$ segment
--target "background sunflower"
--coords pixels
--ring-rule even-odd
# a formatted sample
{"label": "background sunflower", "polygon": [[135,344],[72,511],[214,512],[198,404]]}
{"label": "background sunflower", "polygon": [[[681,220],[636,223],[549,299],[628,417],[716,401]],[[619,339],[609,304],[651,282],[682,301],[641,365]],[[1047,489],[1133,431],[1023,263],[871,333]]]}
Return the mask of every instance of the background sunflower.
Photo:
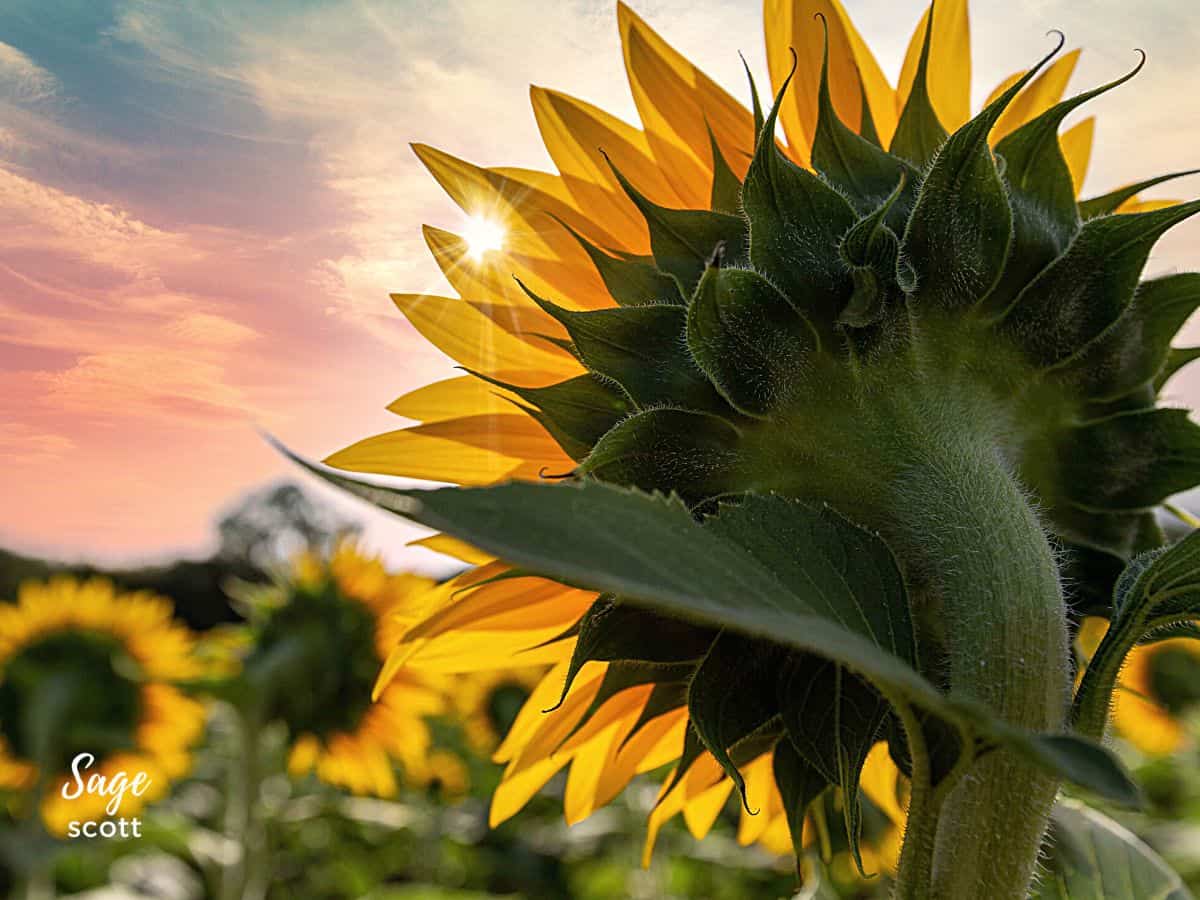
{"label": "background sunflower", "polygon": [[194,636],[172,617],[171,601],[147,592],[121,593],[107,579],[78,580],[61,575],[44,582],[25,582],[15,604],[0,604],[0,785],[37,798],[44,823],[52,833],[63,835],[70,821],[103,818],[109,798],[85,793],[77,799],[65,799],[60,789],[69,782],[71,762],[81,753],[95,757],[93,772],[105,775],[146,773],[150,786],[142,797],[127,792],[117,814],[134,817],[144,805],[165,795],[171,782],[186,774],[191,764],[191,748],[204,730],[204,704],[182,693],[174,684],[195,677],[201,670],[193,654]]}

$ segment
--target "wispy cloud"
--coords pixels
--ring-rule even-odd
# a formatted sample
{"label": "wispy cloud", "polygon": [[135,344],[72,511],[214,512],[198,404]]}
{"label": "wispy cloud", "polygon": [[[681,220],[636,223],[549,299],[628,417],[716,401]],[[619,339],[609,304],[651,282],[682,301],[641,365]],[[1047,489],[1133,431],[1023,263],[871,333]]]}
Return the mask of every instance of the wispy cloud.
{"label": "wispy cloud", "polygon": [[38,65],[26,54],[10,44],[0,41],[0,95],[17,102],[34,103],[54,97],[59,88],[59,82],[53,74]]}

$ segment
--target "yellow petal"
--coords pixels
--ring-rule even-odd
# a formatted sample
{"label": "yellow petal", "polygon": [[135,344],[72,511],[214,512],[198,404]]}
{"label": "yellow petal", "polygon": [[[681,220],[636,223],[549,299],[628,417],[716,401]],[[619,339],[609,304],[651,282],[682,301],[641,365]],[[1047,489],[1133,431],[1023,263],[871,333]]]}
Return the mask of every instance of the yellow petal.
{"label": "yellow petal", "polygon": [[628,688],[609,698],[589,719],[583,726],[557,748],[556,752],[571,753],[581,748],[616,721],[628,720],[630,730],[644,707],[652,686],[646,684]]}
{"label": "yellow petal", "polygon": [[569,354],[540,349],[525,341],[500,329],[468,304],[460,300],[424,294],[395,294],[391,297],[417,331],[446,355],[470,369],[491,374],[505,372],[512,376],[516,373],[529,373],[528,377],[519,383],[523,386],[540,386],[583,373],[582,367]]}
{"label": "yellow petal", "polygon": [[764,18],[768,65],[773,88],[776,93],[792,68],[792,47],[797,53],[796,73],[780,110],[780,117],[791,152],[801,163],[807,163],[818,117],[818,94],[824,45],[824,31],[816,16],[823,15],[829,26],[829,46],[830,90],[835,109],[845,125],[857,131],[860,126],[864,91],[880,138],[886,147],[895,128],[897,118],[895,93],[870,50],[857,31],[839,0],[764,0]]}
{"label": "yellow petal", "polygon": [[865,762],[860,778],[862,790],[876,806],[882,810],[895,825],[903,827],[907,816],[897,800],[897,786],[900,776],[899,770],[891,759],[886,742],[879,742],[872,747]]}
{"label": "yellow petal", "polygon": [[570,256],[560,259],[529,258],[504,248],[474,255],[464,238],[444,230],[424,225],[423,234],[435,260],[450,283],[461,296],[479,304],[518,310],[508,315],[521,315],[524,330],[553,335],[565,335],[565,329],[539,307],[518,284],[517,279],[535,294],[552,299],[568,308],[583,309],[611,307],[614,303],[591,260],[582,254],[573,237]]}
{"label": "yellow petal", "polygon": [[1095,130],[1095,117],[1090,117],[1081,121],[1060,135],[1060,145],[1071,174],[1077,196],[1081,192],[1089,166]]}
{"label": "yellow petal", "polygon": [[448,195],[469,215],[495,223],[504,229],[504,246],[509,251],[539,258],[574,258],[586,262],[586,257],[575,241],[548,214],[557,216],[600,243],[610,245],[618,243],[617,239],[576,209],[573,199],[558,176],[516,168],[490,169],[479,167],[424,144],[414,144],[413,149]]}
{"label": "yellow petal", "polygon": [[1067,53],[1047,67],[1017,95],[994,126],[990,139],[994,143],[1058,103],[1061,99],[1078,61],[1080,50],[1076,49]]}
{"label": "yellow petal", "polygon": [[473,254],[467,241],[458,235],[426,225],[422,228],[427,245],[446,278],[459,295],[502,328],[513,334],[537,334],[566,337],[565,329],[531,300],[517,282],[518,278],[540,295],[556,292],[519,263],[517,255],[500,251],[489,251],[481,255]]}
{"label": "yellow petal", "polygon": [[1135,195],[1122,203],[1114,212],[1121,214],[1127,214],[1149,212],[1177,205],[1181,202],[1176,199],[1142,199]]}
{"label": "yellow petal", "polygon": [[489,827],[495,828],[521,810],[536,793],[564,766],[569,762],[569,757],[559,757],[543,758],[535,764],[526,767],[519,771],[507,770],[492,796],[489,812]]}
{"label": "yellow petal", "polygon": [[514,410],[513,402],[516,398],[508,392],[473,376],[468,375],[431,383],[408,393],[389,404],[387,409],[394,414],[420,422],[431,422],[477,414],[509,413]]}
{"label": "yellow petal", "polygon": [[1014,85],[1026,74],[1027,70],[1023,69],[1013,73],[1000,82],[991,92],[984,101],[984,107],[988,106]]}
{"label": "yellow petal", "polygon": [[779,855],[786,855],[793,852],[793,846],[788,820],[786,814],[779,814],[771,817],[767,826],[760,835],[758,839],[759,844],[772,853]]}
{"label": "yellow petal", "polygon": [[707,209],[711,196],[712,166],[710,128],[726,160],[736,174],[743,175],[754,150],[753,115],[669,45],[622,2],[618,2],[618,21],[627,75],[651,151],[685,207]]}
{"label": "yellow petal", "polygon": [[506,478],[526,465],[525,460],[466,445],[459,442],[425,435],[415,429],[428,426],[417,426],[412,429],[394,431],[369,437],[333,454],[325,460],[326,465],[349,471],[398,476],[465,485],[487,485]]}
{"label": "yellow petal", "polygon": [[562,93],[535,86],[531,88],[531,101],[543,141],[579,208],[603,222],[607,230],[623,242],[613,249],[644,255],[650,252],[647,227],[644,218],[624,192],[601,153],[606,153],[620,171],[647,196],[664,205],[673,205],[678,199],[653,159],[648,142],[642,133],[596,107]]}
{"label": "yellow petal", "polygon": [[697,796],[688,800],[683,807],[683,816],[689,831],[695,839],[701,840],[708,834],[727,801],[734,786],[731,779],[723,779]]}
{"label": "yellow petal", "polygon": [[536,475],[537,470],[544,467],[556,472],[573,469],[574,461],[564,453],[557,443],[536,420],[525,414],[516,411],[514,414],[489,414],[469,416],[432,422],[407,429],[410,433],[456,442],[495,454],[528,462]]}
{"label": "yellow petal", "polygon": [[445,633],[429,639],[419,639],[400,645],[388,660],[388,665],[397,667],[411,665],[426,673],[455,674],[486,671],[515,666],[551,665],[570,655],[572,642],[558,640],[564,629],[561,625],[547,627],[490,631],[478,630]]}
{"label": "yellow petal", "polygon": [[496,557],[447,534],[439,533],[428,537],[412,541],[406,546],[419,546],[454,558],[472,565],[480,565],[493,561]]}
{"label": "yellow petal", "polygon": [[294,777],[299,777],[311,771],[320,754],[320,745],[317,739],[312,734],[303,734],[295,741],[288,756],[287,765],[288,774]]}
{"label": "yellow petal", "polygon": [[[740,770],[745,780],[746,788],[746,800],[742,810],[737,835],[738,842],[743,845],[748,845],[759,839],[769,823],[765,813],[772,792],[776,790],[773,769],[773,750],[758,757]],[[747,806],[752,812],[747,812]]]}
{"label": "yellow petal", "polygon": [[686,708],[682,708],[656,717],[639,728],[636,734],[629,737],[622,736],[621,740],[614,748],[614,754],[606,763],[597,788],[597,797],[613,798],[635,775],[651,771],[678,759],[681,754],[687,719]]}
{"label": "yellow petal", "polygon": [[[967,0],[938,0],[933,25],[927,78],[930,99],[942,125],[949,132],[955,131],[969,120],[971,71],[969,17]],[[921,54],[929,13],[927,8],[910,41],[902,68],[897,91],[897,109],[902,110],[910,92]]]}
{"label": "yellow petal", "polygon": [[521,747],[510,766],[512,771],[517,772],[547,757],[570,759],[570,752],[559,753],[555,752],[578,723],[597,694],[607,665],[589,662],[577,677],[562,705],[552,711],[545,714],[525,745]]}
{"label": "yellow petal", "polygon": [[[624,691],[612,698],[566,743],[556,752],[574,754],[564,794],[564,814],[568,825],[576,824],[589,816],[593,811],[611,800],[626,785],[605,775],[611,775],[610,768],[619,743],[630,731],[652,687],[647,684]],[[590,731],[594,734],[572,750],[568,745],[573,745],[578,734]]]}
{"label": "yellow petal", "polygon": [[643,725],[625,744],[618,755],[618,764],[633,766],[638,774],[654,770],[680,757],[688,718],[686,707],[681,707],[658,716]]}
{"label": "yellow petal", "polygon": [[507,762],[513,759],[518,751],[525,746],[546,715],[543,711],[551,707],[558,701],[563,686],[568,664],[564,661],[550,670],[538,683],[528,697],[493,756],[495,762]]}
{"label": "yellow petal", "polygon": [[461,591],[461,585],[455,589],[451,602],[416,625],[406,634],[405,639],[429,638],[470,629],[493,631],[512,629],[520,630],[522,620],[531,629],[556,626],[563,630],[574,624],[596,597],[596,593],[572,588],[541,578],[522,577],[494,581],[469,591]]}
{"label": "yellow petal", "polygon": [[663,825],[681,811],[687,800],[698,796],[720,781],[724,776],[720,766],[707,751],[694,761],[690,769],[670,791],[665,791],[675,778],[673,771],[662,784],[658,802],[648,817],[647,834],[643,849],[642,860],[643,867],[649,866],[657,836]]}
{"label": "yellow petal", "polygon": [[1186,736],[1180,724],[1163,708],[1143,697],[1126,690],[1116,690],[1112,715],[1114,728],[1121,736],[1146,754],[1157,756],[1170,755],[1182,748],[1186,741]]}

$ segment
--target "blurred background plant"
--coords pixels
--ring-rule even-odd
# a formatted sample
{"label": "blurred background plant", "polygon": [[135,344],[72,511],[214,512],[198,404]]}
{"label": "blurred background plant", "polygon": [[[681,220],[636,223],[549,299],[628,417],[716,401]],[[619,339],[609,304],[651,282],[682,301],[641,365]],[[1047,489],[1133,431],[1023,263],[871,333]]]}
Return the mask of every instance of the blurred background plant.
{"label": "blurred background plant", "polygon": [[[219,546],[211,557],[115,571],[0,553],[0,895],[180,900],[283,897],[454,900],[496,896],[534,898],[732,898],[793,895],[799,889],[788,842],[775,845],[728,789],[662,826],[648,867],[641,866],[648,821],[664,771],[638,780],[615,801],[571,828],[562,819],[563,772],[517,818],[489,828],[489,805],[503,768],[493,760],[510,725],[547,669],[537,665],[454,675],[402,672],[372,704],[371,692],[386,652],[429,600],[433,579],[394,571],[357,545],[355,523],[332,514],[293,483],[264,488],[240,500],[218,524]],[[1196,746],[1200,657],[1169,634],[1138,649],[1125,671],[1114,721],[1119,746],[1144,785],[1149,803],[1144,811],[1105,810],[1154,846],[1195,888],[1200,887],[1200,753]],[[865,771],[864,863],[875,878],[859,877],[838,830],[815,824],[802,897],[885,898],[901,832],[907,787],[880,743]],[[141,839],[61,839],[68,818],[96,813],[52,801],[72,752],[97,752],[100,770],[150,768],[156,783],[145,808],[121,807],[142,821]],[[56,754],[41,785],[29,749],[32,698],[51,695],[64,673],[78,675],[79,695],[59,718]],[[1081,628],[1078,653],[1085,662],[1104,630],[1098,619]],[[842,814],[833,800],[821,814],[835,823]]]}

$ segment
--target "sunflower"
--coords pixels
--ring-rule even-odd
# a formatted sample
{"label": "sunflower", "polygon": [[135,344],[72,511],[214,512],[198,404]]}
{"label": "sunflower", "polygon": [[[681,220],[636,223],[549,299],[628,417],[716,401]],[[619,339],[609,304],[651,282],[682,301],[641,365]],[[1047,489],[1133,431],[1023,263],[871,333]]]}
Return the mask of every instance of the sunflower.
{"label": "sunflower", "polygon": [[414,574],[390,572],[379,558],[366,555],[352,543],[343,541],[326,558],[311,552],[298,555],[287,578],[259,600],[265,612],[253,653],[246,661],[247,675],[265,696],[263,719],[283,721],[291,734],[287,768],[296,778],[311,772],[322,781],[358,793],[390,798],[399,790],[393,767],[398,762],[409,784],[426,785],[435,780],[458,790],[464,778],[461,768],[432,752],[433,740],[427,719],[446,711],[445,679],[413,670],[400,673],[372,704],[370,692],[382,661],[422,606],[422,599],[434,586],[433,581]]}
{"label": "sunflower", "polygon": [[[563,477],[581,495],[590,480],[676,495],[697,519],[717,521],[751,497],[745,517],[821,503],[880,537],[885,566],[900,566],[912,592],[916,650],[903,652],[935,685],[979,699],[1024,729],[1060,731],[1069,702],[1063,574],[1078,608],[1107,612],[1117,571],[1136,553],[1163,542],[1149,509],[1195,481],[1196,430],[1182,411],[1156,408],[1157,389],[1197,351],[1172,351],[1168,342],[1200,300],[1193,274],[1137,282],[1153,241],[1200,207],[1140,198],[1158,179],[1081,201],[1095,121],[1059,128],[1083,101],[1132,77],[1062,101],[1079,50],[1012,74],[972,119],[967,2],[941,1],[917,25],[894,87],[837,0],[766,0],[766,49],[775,102],[765,116],[750,81],[751,109],[736,101],[622,4],[616,17],[640,128],[556,90],[531,88],[534,115],[557,173],[476,166],[420,143],[413,150],[468,218],[462,235],[426,226],[427,245],[458,297],[398,293],[393,299],[415,329],[468,372],[400,396],[388,409],[419,424],[367,438],[327,458],[332,468],[477,486]],[[735,783],[743,797],[742,841],[801,845],[812,780],[840,787],[853,844],[860,773],[881,728],[900,728],[871,688],[835,664],[542,578],[439,534],[428,541],[476,567],[439,588],[388,658],[377,691],[411,671],[454,673],[520,665],[550,665],[495,754],[507,767],[492,802],[491,822],[505,821],[566,766],[565,817],[575,823],[613,798],[634,776],[676,762],[650,818],[649,849],[661,824],[679,812],[697,836],[709,829]],[[970,815],[1021,816],[1028,825],[1006,848],[1013,865],[982,848],[961,854],[950,875],[1027,883],[1056,782],[1036,784],[1038,816],[1002,801],[1004,759],[982,762],[995,803],[957,793]],[[841,747],[808,747],[795,698],[814,693],[847,712],[867,711],[850,761]],[[696,714],[697,676],[744,689],[724,720],[701,722]],[[1046,667],[1019,692],[999,690],[998,672],[1019,657]],[[363,495],[426,524],[451,521],[406,493],[393,503],[362,487]],[[983,581],[1010,601],[975,607]],[[960,536],[984,575],[961,567]],[[1056,558],[1046,532],[1066,551]]]}
{"label": "sunflower", "polygon": [[93,764],[79,769],[84,778],[102,774],[108,784],[122,771],[129,780],[144,772],[149,784],[143,794],[125,793],[114,815],[134,816],[146,805],[164,796],[171,782],[185,775],[191,767],[190,746],[198,739],[205,722],[205,707],[172,685],[199,675],[192,633],[173,618],[170,600],[145,592],[122,593],[103,577],[81,581],[63,575],[44,581],[27,581],[20,586],[16,604],[0,604],[0,788],[40,794],[41,817],[51,833],[64,835],[70,822],[105,818],[111,797],[88,793],[66,800],[62,788],[74,786],[71,764],[82,754],[90,754]]}
{"label": "sunflower", "polygon": [[[1116,733],[1143,752],[1153,756],[1169,755],[1183,748],[1190,740],[1183,717],[1200,706],[1200,642],[1184,637],[1162,637],[1133,649],[1127,656],[1118,679],[1118,687],[1113,698],[1112,723]],[[1093,617],[1083,623],[1078,640],[1082,656],[1089,659],[1109,627],[1104,620]]]}

